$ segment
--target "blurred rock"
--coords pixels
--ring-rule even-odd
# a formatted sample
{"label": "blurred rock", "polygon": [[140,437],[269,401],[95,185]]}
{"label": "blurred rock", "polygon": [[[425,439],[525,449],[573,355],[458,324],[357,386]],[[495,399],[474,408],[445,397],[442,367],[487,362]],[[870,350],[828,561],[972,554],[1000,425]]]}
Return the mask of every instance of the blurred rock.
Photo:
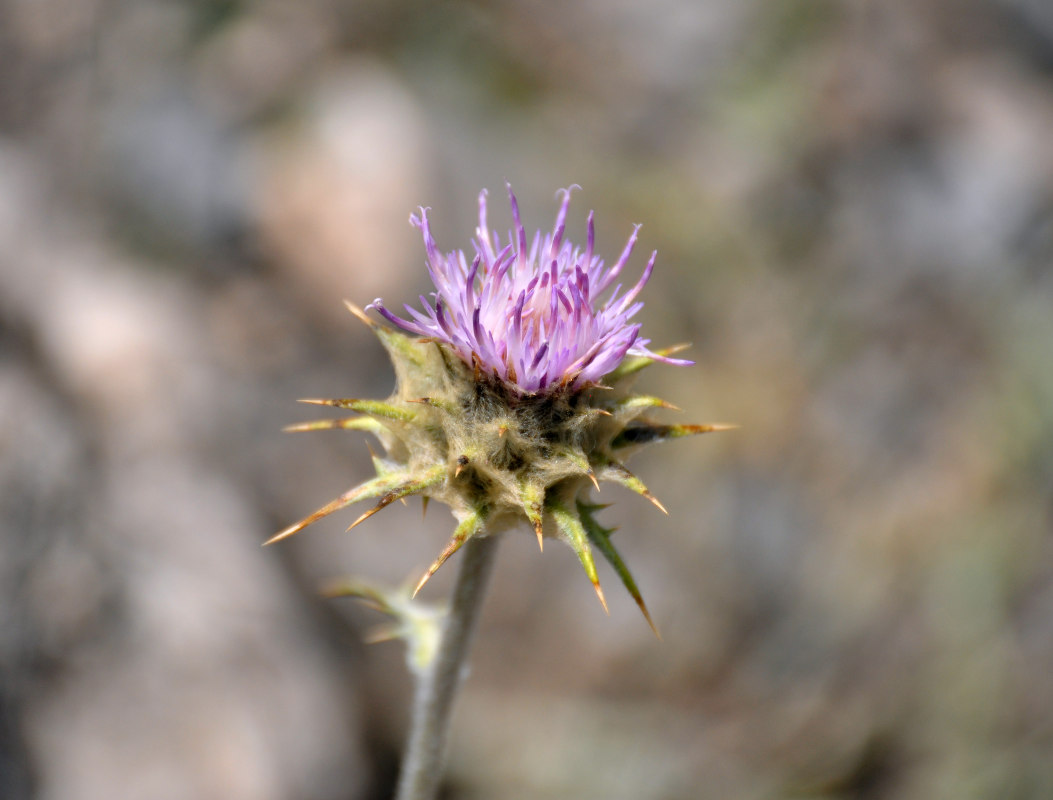
{"label": "blurred rock", "polygon": [[199,334],[201,297],[130,261],[95,237],[91,228],[42,200],[44,192],[27,155],[8,145],[0,154],[0,164],[18,164],[0,188],[0,291],[6,336],[0,373],[0,444],[17,458],[4,460],[0,492],[7,513],[0,519],[4,597],[0,629],[1,691],[18,693],[10,748],[22,742],[39,798],[343,798],[357,796],[369,782],[345,657],[309,646],[317,624],[271,553],[258,549],[269,527],[245,488],[211,466],[209,426],[194,423],[208,413],[207,397],[223,397],[228,377],[212,369],[208,341]]}
{"label": "blurred rock", "polygon": [[311,74],[325,64],[336,32],[324,11],[324,3],[303,2],[290,5],[279,1],[254,3],[219,27],[203,45],[199,59],[194,62],[196,79],[194,85],[213,111],[232,123],[249,123],[274,112],[299,90],[301,82],[308,80]]}
{"label": "blurred rock", "polygon": [[228,248],[244,235],[248,221],[250,174],[243,143],[225,122],[176,82],[164,82],[148,93],[110,106],[104,125],[100,181],[107,185],[114,200],[128,218],[133,238],[153,240],[161,245],[200,251]]}
{"label": "blurred rock", "polygon": [[259,235],[278,266],[318,316],[346,326],[346,311],[338,301],[342,296],[363,304],[380,295],[404,294],[406,287],[421,283],[419,265],[423,258],[419,237],[405,220],[426,199],[429,177],[424,120],[410,93],[395,77],[377,63],[356,60],[329,71],[305,99],[302,118],[288,129],[268,137],[259,153],[262,175],[257,197]]}

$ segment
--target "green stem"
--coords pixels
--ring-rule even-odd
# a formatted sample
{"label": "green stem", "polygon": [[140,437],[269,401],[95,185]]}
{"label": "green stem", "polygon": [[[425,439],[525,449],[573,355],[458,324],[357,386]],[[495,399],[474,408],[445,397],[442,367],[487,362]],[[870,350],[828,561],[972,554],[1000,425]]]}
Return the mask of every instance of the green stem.
{"label": "green stem", "polygon": [[434,800],[441,780],[453,702],[463,676],[465,661],[496,553],[496,536],[474,536],[464,545],[461,565],[438,651],[433,662],[417,683],[409,738],[395,800]]}

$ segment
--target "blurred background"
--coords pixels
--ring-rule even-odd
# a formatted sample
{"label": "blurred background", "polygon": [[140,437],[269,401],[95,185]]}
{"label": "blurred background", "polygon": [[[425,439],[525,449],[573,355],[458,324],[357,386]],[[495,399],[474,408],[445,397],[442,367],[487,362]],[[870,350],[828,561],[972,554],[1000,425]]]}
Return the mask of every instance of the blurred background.
{"label": "blurred background", "polygon": [[[635,495],[604,487],[605,512],[665,639],[658,643],[610,570],[601,569],[612,611],[605,617],[569,548],[538,549],[530,531],[506,537],[456,720],[446,799],[1035,798],[1053,797],[1053,7],[1045,0],[574,0],[196,0],[0,0],[0,797],[18,800],[380,800],[391,795],[412,689],[400,644],[362,644],[380,615],[352,602],[320,599],[319,584],[347,573],[395,586],[421,573],[450,534],[445,508],[394,507],[347,535],[352,510],[268,550],[260,542],[371,473],[364,436],[355,433],[281,434],[282,425],[314,417],[298,396],[386,397],[394,378],[378,342],[341,305],[382,296],[395,308],[427,289],[421,242],[406,217],[427,204],[442,248],[468,248],[479,188],[490,187],[495,228],[509,225],[502,184],[514,184],[529,229],[551,227],[558,188],[578,182],[567,230],[582,242],[586,211],[595,208],[600,251],[615,257],[634,223],[644,223],[631,275],[659,250],[641,322],[656,346],[690,340],[696,367],[650,369],[640,385],[684,408],[669,420],[740,422],[741,431],[673,443],[639,455],[633,466],[671,510],[667,519]],[[454,568],[429,583],[426,600],[444,600]]]}

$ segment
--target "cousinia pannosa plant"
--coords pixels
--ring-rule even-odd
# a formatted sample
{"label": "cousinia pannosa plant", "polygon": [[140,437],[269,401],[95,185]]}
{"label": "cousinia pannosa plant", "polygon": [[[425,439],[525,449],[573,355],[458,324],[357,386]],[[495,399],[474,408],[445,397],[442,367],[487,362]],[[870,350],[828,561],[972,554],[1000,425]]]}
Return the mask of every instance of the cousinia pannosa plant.
{"label": "cousinia pannosa plant", "polygon": [[375,332],[391,358],[397,378],[394,394],[386,399],[310,399],[303,402],[351,410],[356,416],[293,425],[295,431],[350,429],[373,433],[386,452],[373,458],[376,474],[275,536],[267,544],[292,536],[317,520],[363,499],[377,502],[351,524],[352,528],[395,501],[414,495],[448,504],[457,522],[451,538],[416,585],[413,596],[448,559],[463,548],[460,573],[438,639],[427,636],[429,615],[413,610],[408,591],[387,595],[356,583],[333,592],[361,596],[401,620],[394,633],[410,640],[419,681],[408,747],[399,784],[398,800],[431,800],[438,790],[450,711],[500,533],[526,522],[542,548],[545,538],[560,539],[572,548],[606,610],[593,552],[597,550],[608,561],[652,628],[658,631],[631,574],[596,515],[601,508],[589,495],[605,481],[624,486],[666,511],[646,485],[624,466],[627,455],[641,446],[685,436],[729,429],[730,425],[661,424],[646,417],[649,410],[673,407],[659,398],[629,391],[632,376],[655,362],[681,366],[693,363],[672,357],[681,347],[651,351],[633,318],[644,304],[637,299],[654,270],[655,252],[631,289],[617,282],[637,242],[637,225],[616,261],[609,266],[595,253],[593,215],[589,213],[585,248],[576,247],[563,237],[571,190],[563,189],[553,232],[527,239],[514,194],[509,188],[513,227],[504,241],[487,226],[487,192],[479,194],[479,220],[471,258],[461,251],[441,253],[432,235],[426,208],[409,219],[422,233],[434,292],[404,318],[391,313],[378,298],[368,306],[396,327],[380,325],[351,303],[348,308]]}

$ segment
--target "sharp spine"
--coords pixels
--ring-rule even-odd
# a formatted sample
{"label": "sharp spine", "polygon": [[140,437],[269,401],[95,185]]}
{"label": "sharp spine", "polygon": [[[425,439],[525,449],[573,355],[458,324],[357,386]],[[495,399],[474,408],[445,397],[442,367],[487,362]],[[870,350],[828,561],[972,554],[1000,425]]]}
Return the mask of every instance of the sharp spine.
{"label": "sharp spine", "polygon": [[386,493],[375,506],[358,517],[346,530],[349,531],[395,501],[419,492],[434,485],[445,478],[445,466],[436,466],[427,471],[422,477],[408,481]]}
{"label": "sharp spine", "polygon": [[593,586],[598,598],[606,613],[610,613],[598,576],[594,559],[592,555],[586,531],[579,516],[558,503],[554,502],[550,504],[549,511],[565,539],[575,552]]}
{"label": "sharp spine", "polygon": [[593,512],[602,507],[579,501],[577,505],[580,518],[589,540],[598,548],[618,575],[627,591],[637,604],[651,629],[657,638],[661,639],[660,633],[645,603],[641,593],[631,573],[618,552],[610,540],[613,529],[604,528],[595,520]]}
{"label": "sharp spine", "polygon": [[413,592],[412,596],[414,599],[426,583],[445,562],[451,556],[470,538],[482,530],[485,523],[485,514],[479,510],[473,510],[459,523],[451,538],[438,557],[420,579]]}

